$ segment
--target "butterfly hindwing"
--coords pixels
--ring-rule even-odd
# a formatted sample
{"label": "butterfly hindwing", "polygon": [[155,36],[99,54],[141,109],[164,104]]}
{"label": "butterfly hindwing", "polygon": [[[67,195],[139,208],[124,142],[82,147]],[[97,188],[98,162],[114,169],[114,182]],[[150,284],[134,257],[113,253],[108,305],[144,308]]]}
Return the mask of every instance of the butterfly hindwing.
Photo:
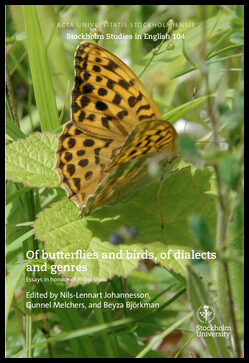
{"label": "butterfly hindwing", "polygon": [[144,121],[138,124],[131,133],[128,137],[125,143],[122,148],[118,154],[111,163],[107,166],[107,170],[109,171],[118,165],[125,163],[135,158],[141,157],[145,155],[151,155],[163,152],[169,156],[173,156],[175,150],[175,146],[176,132],[174,128],[171,124],[166,121],[162,120],[153,120],[149,121]]}

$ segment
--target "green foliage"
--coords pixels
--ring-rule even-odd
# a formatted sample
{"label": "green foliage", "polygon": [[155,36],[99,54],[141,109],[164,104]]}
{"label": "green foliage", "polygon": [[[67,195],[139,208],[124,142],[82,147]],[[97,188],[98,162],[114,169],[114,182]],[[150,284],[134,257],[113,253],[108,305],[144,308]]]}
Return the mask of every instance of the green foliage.
{"label": "green foliage", "polygon": [[232,217],[232,222],[230,226],[228,243],[229,247],[229,251],[230,257],[234,257],[236,259],[231,259],[229,263],[229,267],[231,274],[231,284],[233,291],[234,299],[238,308],[240,315],[243,315],[244,309],[244,265],[242,255],[243,257],[244,243],[244,196],[243,194],[235,200],[234,211]]}
{"label": "green foliage", "polygon": [[189,220],[190,226],[197,240],[200,244],[204,251],[213,251],[214,249],[214,243],[212,238],[209,232],[205,219],[200,215],[196,215],[192,214]]}
{"label": "green foliage", "polygon": [[[243,75],[244,5],[159,5],[8,5],[6,9],[7,65],[10,76],[7,80],[6,117],[6,211],[7,269],[6,292],[7,357],[68,358],[144,358],[187,357],[242,357],[240,345],[243,339],[243,228],[244,86]],[[73,55],[79,39],[67,39],[67,34],[86,35],[92,31],[101,32],[105,37],[101,44],[130,64],[137,75],[142,75],[142,80],[161,110],[164,119],[176,125],[181,118],[193,125],[189,136],[179,135],[179,147],[181,155],[190,165],[182,161],[165,180],[160,195],[161,207],[166,225],[162,231],[157,199],[159,184],[156,178],[149,185],[117,204],[97,210],[90,216],[79,219],[79,209],[65,196],[54,169],[57,140],[60,124],[70,120],[70,101],[67,95],[69,81],[73,81]],[[227,321],[232,326],[233,342],[216,337],[196,338],[196,311],[203,305],[213,306],[216,314],[214,324],[221,325]],[[28,299],[26,292],[61,293],[68,297],[58,297],[60,303],[76,303],[75,293],[90,293],[89,297],[83,299],[87,309],[46,307],[34,307],[32,312],[25,308]],[[41,250],[49,253],[85,251],[99,254],[97,259],[42,259]],[[92,296],[107,292],[149,293],[149,297],[104,299]],[[58,266],[87,265],[87,271],[50,273]],[[217,260],[188,259],[188,253],[204,253],[208,251],[216,252]],[[134,301],[138,303],[158,303],[159,306],[129,310],[125,302]],[[165,34],[166,30],[172,37],[168,41],[145,39],[145,35]],[[125,256],[127,252],[152,253],[152,259],[143,259],[142,255],[129,259]],[[107,39],[106,33],[132,35],[130,40]],[[177,331],[181,337],[170,353],[167,344]],[[113,310],[104,307],[104,301],[125,304]],[[103,258],[102,253],[122,253],[123,258]],[[27,266],[40,268],[46,263],[47,271],[29,272]],[[28,259],[26,252],[40,250],[38,258]],[[75,25],[98,22],[97,29]],[[180,250],[185,254],[181,260],[173,256]],[[137,27],[122,27],[131,22],[137,22]],[[192,98],[194,87],[198,89],[197,97]],[[46,302],[46,299],[36,298],[32,302]],[[136,34],[142,35],[142,39],[134,39]],[[37,278],[35,283],[30,282],[29,278]],[[128,234],[130,230],[136,231],[135,235]],[[118,21],[119,26],[109,26]],[[168,252],[172,258],[164,258]],[[120,244],[111,244],[119,239]],[[62,276],[66,283],[59,280]]]}
{"label": "green foliage", "polygon": [[[204,284],[200,278],[193,269],[189,266],[188,291],[188,295],[191,306],[196,324],[197,324],[204,328],[205,333],[210,325],[206,321],[202,322],[198,319],[198,308],[206,305],[214,309],[214,318],[212,321],[212,326],[223,326],[218,314],[217,308],[212,301]],[[230,352],[227,348],[227,341],[225,337],[209,336],[207,335],[204,339],[210,353],[213,358],[231,358]]]}
{"label": "green foliage", "polygon": [[6,146],[6,173],[7,179],[22,183],[31,187],[54,187],[58,186],[58,176],[54,170],[55,160],[55,149],[56,149],[58,134],[40,133],[35,133],[24,139],[20,139]]}
{"label": "green foliage", "polygon": [[[184,265],[188,262],[184,258],[178,260],[171,257],[169,260],[159,256],[172,249],[183,248],[183,253],[186,246],[190,247],[196,244],[187,226],[187,216],[201,210],[214,232],[215,226],[215,207],[213,201],[202,195],[194,186],[188,171],[182,171],[166,180],[160,198],[165,202],[162,207],[165,218],[165,231],[160,229],[160,216],[155,197],[158,187],[157,183],[145,188],[135,195],[112,207],[104,208],[83,219],[79,219],[79,210],[73,203],[66,199],[41,212],[35,223],[36,237],[44,241],[47,252],[66,251],[71,253],[81,249],[98,253],[100,258],[86,261],[88,272],[79,273],[79,281],[85,282],[94,277],[98,280],[109,278],[114,275],[125,276],[138,265],[140,258],[126,259],[126,250],[131,253],[135,250],[139,254],[145,249],[154,255],[152,260],[181,275],[186,276]],[[111,245],[108,241],[108,237],[114,232],[119,231],[122,225],[135,226],[139,230],[135,241],[128,241],[118,246]],[[101,259],[101,254],[105,251],[109,253],[118,253],[121,249],[123,258]],[[204,187],[206,171],[198,178],[204,182],[200,187]],[[76,264],[69,259],[60,262],[60,264]],[[78,273],[65,273],[66,276],[73,276],[77,278]],[[181,188],[184,182],[185,186],[184,192]],[[188,198],[184,197],[187,192]],[[145,225],[144,219],[148,221]]]}
{"label": "green foliage", "polygon": [[51,131],[55,129],[59,126],[57,109],[51,76],[49,72],[48,63],[45,44],[42,35],[35,7],[34,5],[25,5],[23,8],[28,50],[33,83],[37,106],[39,110],[41,129]]}

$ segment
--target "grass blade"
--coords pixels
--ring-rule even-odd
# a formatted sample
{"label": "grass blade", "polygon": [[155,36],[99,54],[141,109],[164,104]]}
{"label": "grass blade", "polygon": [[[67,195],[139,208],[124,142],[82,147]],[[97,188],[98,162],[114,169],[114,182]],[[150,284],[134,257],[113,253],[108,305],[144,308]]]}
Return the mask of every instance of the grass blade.
{"label": "grass blade", "polygon": [[53,86],[49,70],[45,44],[41,31],[39,21],[37,15],[35,5],[23,5],[24,13],[25,27],[26,31],[28,51],[32,76],[33,83],[36,102],[39,113],[41,126],[42,130],[52,131],[59,126],[58,116],[56,103]]}

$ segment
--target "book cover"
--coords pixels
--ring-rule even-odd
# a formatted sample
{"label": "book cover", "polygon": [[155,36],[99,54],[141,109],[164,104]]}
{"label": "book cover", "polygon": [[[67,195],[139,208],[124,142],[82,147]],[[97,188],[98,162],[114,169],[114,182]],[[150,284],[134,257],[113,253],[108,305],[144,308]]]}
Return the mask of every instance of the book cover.
{"label": "book cover", "polygon": [[6,10],[6,208],[6,285],[5,292],[6,358],[243,358],[244,282],[243,256],[244,154],[244,5],[7,5]]}

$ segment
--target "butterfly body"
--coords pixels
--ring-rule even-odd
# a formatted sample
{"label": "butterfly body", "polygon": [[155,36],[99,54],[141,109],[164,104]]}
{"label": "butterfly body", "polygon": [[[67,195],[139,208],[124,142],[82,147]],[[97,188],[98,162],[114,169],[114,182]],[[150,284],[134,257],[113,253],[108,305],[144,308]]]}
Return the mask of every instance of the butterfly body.
{"label": "butterfly body", "polygon": [[157,153],[164,153],[166,164],[175,158],[175,146],[176,132],[173,126],[162,118],[160,112],[140,81],[130,68],[117,57],[106,49],[94,43],[86,42],[78,46],[75,56],[75,84],[72,94],[72,120],[66,124],[58,140],[56,170],[60,179],[60,185],[67,191],[68,197],[82,209],[82,214],[86,215],[103,206],[113,204],[147,183],[147,173],[149,158]]}

